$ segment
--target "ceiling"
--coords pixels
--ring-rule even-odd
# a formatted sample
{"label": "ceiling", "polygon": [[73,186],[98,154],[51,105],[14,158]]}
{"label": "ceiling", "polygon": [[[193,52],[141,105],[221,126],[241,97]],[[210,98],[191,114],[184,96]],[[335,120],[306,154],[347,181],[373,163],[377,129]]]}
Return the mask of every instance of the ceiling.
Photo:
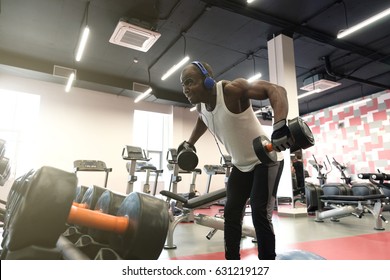
{"label": "ceiling", "polygon": [[[242,0],[93,0],[0,0],[0,72],[65,84],[67,80],[53,75],[53,66],[57,65],[78,70],[75,86],[134,98],[140,94],[132,89],[134,82],[153,86],[153,92],[145,101],[191,107],[181,92],[179,80],[180,70],[164,81],[160,78],[172,65],[178,63],[186,54],[193,60],[207,61],[212,67],[217,80],[251,76],[256,71],[260,71],[264,80],[269,80],[267,41],[281,33],[293,38],[294,45],[298,95],[305,92],[301,89],[303,82],[318,74],[338,82],[340,86],[299,100],[299,110],[302,115],[390,88],[390,16],[344,39],[335,38],[338,32],[390,7],[390,0],[324,0],[320,1],[306,0],[255,0],[251,5]],[[109,40],[119,21],[124,18],[162,34],[156,43],[146,52],[135,50],[112,44]],[[84,55],[80,62],[76,62],[74,57],[81,30],[86,21],[91,31]],[[254,107],[261,107],[268,104],[254,101]]]}

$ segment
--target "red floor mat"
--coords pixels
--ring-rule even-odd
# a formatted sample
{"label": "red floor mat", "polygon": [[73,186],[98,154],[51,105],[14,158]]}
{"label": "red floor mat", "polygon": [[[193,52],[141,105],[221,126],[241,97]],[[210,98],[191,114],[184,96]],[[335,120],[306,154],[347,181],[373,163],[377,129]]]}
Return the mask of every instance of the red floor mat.
{"label": "red floor mat", "polygon": [[380,232],[372,234],[367,234],[349,237],[314,241],[298,243],[292,245],[291,248],[314,252],[315,253],[329,260],[390,260],[390,232]]}
{"label": "red floor mat", "polygon": [[[390,232],[379,232],[381,233],[368,234],[348,237],[313,241],[291,244],[290,249],[297,249],[312,252],[329,260],[390,260]],[[173,259],[184,260],[224,260],[224,252],[218,252],[214,253],[178,257]],[[257,259],[257,248],[241,250],[242,259]]]}

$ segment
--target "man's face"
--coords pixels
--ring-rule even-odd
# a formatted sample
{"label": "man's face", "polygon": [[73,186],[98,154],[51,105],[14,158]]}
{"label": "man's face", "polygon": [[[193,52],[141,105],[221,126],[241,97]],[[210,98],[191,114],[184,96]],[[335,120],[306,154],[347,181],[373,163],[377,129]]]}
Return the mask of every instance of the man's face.
{"label": "man's face", "polygon": [[183,92],[191,104],[197,104],[201,102],[202,101],[202,97],[205,92],[205,89],[203,83],[204,78],[197,68],[193,65],[189,65],[182,71],[181,78],[180,77],[183,90]]}

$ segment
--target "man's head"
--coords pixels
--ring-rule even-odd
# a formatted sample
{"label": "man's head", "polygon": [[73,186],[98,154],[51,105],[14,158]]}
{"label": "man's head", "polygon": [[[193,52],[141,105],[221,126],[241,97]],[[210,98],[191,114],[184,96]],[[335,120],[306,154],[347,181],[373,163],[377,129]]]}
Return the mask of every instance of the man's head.
{"label": "man's head", "polygon": [[182,72],[180,77],[182,86],[183,88],[183,92],[192,104],[196,104],[204,101],[206,96],[210,93],[208,92],[213,90],[215,83],[214,79],[212,77],[212,70],[210,66],[206,63],[202,63],[198,61],[195,61],[185,67]]}

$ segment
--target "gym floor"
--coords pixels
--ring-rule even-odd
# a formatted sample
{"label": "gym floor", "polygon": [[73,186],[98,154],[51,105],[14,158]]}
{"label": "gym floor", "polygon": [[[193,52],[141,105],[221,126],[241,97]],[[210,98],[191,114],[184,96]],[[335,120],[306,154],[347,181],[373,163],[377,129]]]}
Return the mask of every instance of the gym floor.
{"label": "gym floor", "polygon": [[[277,253],[299,250],[314,253],[328,260],[390,260],[390,225],[383,222],[384,230],[374,230],[374,218],[369,212],[359,219],[353,216],[341,218],[339,222],[333,222],[328,219],[321,223],[314,221],[315,217],[308,215],[282,216],[274,211],[273,220],[276,237],[276,249]],[[178,224],[174,232],[173,239],[176,249],[164,249],[158,259],[165,260],[172,259],[187,260],[224,260],[223,231],[218,231],[209,241],[206,237],[209,228],[190,222]],[[257,260],[257,251],[256,244],[251,237],[243,237],[241,248],[241,258],[245,260]],[[195,213],[214,215],[219,213],[220,206],[212,206],[208,208],[195,210]],[[248,214],[244,219],[245,224],[251,225],[251,218]],[[390,212],[384,212],[383,216],[390,221]],[[291,208],[291,205],[280,205],[279,209],[286,207]],[[296,207],[304,207],[302,204]]]}

